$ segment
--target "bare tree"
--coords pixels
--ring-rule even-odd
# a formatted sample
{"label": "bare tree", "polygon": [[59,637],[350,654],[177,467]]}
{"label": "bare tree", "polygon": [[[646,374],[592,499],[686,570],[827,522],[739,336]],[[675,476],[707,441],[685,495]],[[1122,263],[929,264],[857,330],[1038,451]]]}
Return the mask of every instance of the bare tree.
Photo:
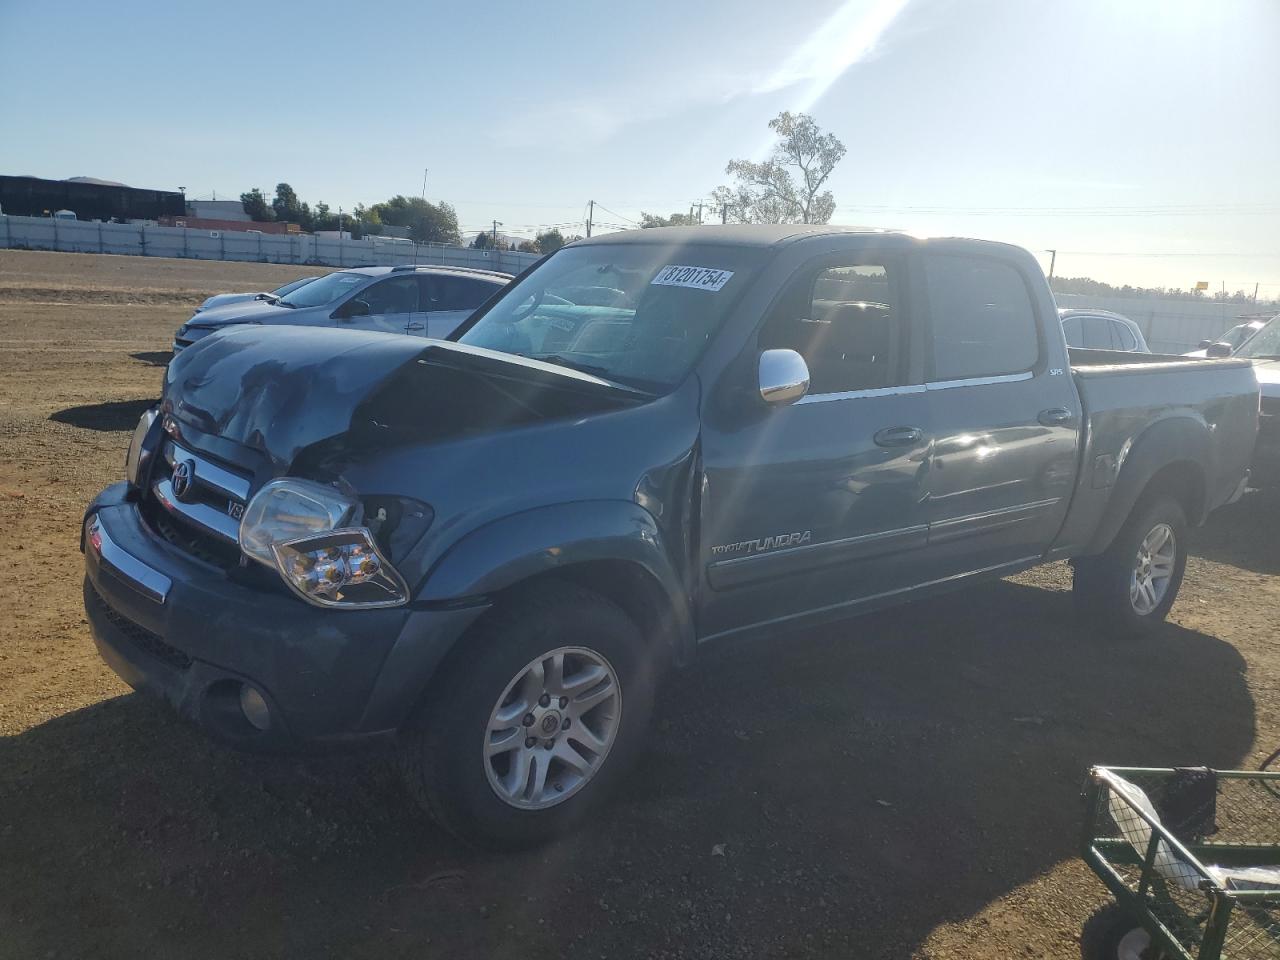
{"label": "bare tree", "polygon": [[847,150],[833,134],[824,134],[810,115],[785,111],[768,123],[778,138],[771,156],[763,161],[731,160],[725,171],[737,181],[731,186],[721,186],[712,194],[715,202],[724,206],[730,220],[747,223],[827,223],[834,213],[835,201],[830,190],[821,189]]}

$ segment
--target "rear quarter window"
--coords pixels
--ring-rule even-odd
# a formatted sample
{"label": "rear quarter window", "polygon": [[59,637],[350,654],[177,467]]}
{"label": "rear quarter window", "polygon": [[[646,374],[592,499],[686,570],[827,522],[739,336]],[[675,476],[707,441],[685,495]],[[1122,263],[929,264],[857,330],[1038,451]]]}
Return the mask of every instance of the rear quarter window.
{"label": "rear quarter window", "polygon": [[1031,370],[1039,359],[1038,323],[1032,301],[1022,274],[1010,265],[991,258],[936,254],[925,258],[925,272],[932,326],[933,381],[948,381],[1015,374]]}

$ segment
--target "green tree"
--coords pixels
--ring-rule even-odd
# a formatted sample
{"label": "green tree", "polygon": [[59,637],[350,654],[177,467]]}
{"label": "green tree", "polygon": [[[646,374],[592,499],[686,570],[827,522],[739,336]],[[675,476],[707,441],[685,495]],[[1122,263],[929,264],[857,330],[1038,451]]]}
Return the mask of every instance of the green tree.
{"label": "green tree", "polygon": [[691,210],[689,214],[674,213],[666,217],[641,212],[640,224],[642,228],[650,228],[674,226],[691,226],[700,225],[698,220]]}
{"label": "green tree", "polygon": [[535,251],[544,254],[552,253],[564,246],[566,241],[558,228],[553,228],[537,234],[534,243]]}
{"label": "green tree", "polygon": [[245,213],[250,216],[253,221],[260,222],[267,222],[275,220],[275,213],[265,196],[259,188],[255,188],[250,191],[240,195],[240,200]]}
{"label": "green tree", "polygon": [[275,197],[272,202],[276,220],[280,221],[296,223],[306,230],[312,229],[312,217],[311,212],[307,204],[299,200],[296,193],[288,183],[282,182],[276,185]]}
{"label": "green tree", "polygon": [[318,201],[312,212],[312,230],[333,230],[338,229],[339,219],[337,214],[332,212],[326,202]]}
{"label": "green tree", "polygon": [[770,157],[763,161],[731,160],[725,171],[737,181],[731,186],[720,186],[712,195],[716,203],[726,208],[728,218],[736,222],[759,223],[827,223],[835,211],[835,202],[831,190],[821,190],[834,168],[846,153],[846,147],[832,134],[824,134],[810,115],[785,111],[769,122],[769,127],[778,138]]}
{"label": "green tree", "polygon": [[491,234],[485,231],[481,231],[476,235],[471,244],[471,247],[477,249],[490,249],[492,246],[492,239]]}
{"label": "green tree", "polygon": [[382,222],[377,211],[371,208],[366,208],[363,204],[357,203],[353,209],[352,214],[353,222],[357,225],[352,232],[355,237],[357,229],[360,236],[370,236],[382,234]]}
{"label": "green tree", "polygon": [[519,245],[517,249],[520,252],[537,253],[541,252],[536,241],[524,240]]}
{"label": "green tree", "polygon": [[408,198],[402,195],[398,195],[371,207],[381,224],[408,227],[412,238],[419,243],[459,243],[460,235],[456,212],[450,204],[443,202],[433,204],[420,198]]}

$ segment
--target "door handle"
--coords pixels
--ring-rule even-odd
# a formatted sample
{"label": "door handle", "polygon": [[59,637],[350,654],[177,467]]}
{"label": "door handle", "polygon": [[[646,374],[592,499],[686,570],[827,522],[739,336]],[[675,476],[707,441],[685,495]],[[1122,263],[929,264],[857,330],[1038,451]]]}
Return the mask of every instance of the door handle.
{"label": "door handle", "polygon": [[419,323],[411,322],[406,325],[406,330],[410,331],[421,330],[425,329],[425,323]]}
{"label": "door handle", "polygon": [[893,447],[913,445],[921,441],[923,434],[920,428],[908,426],[897,426],[881,429],[874,434],[874,442],[878,445],[884,447]]}
{"label": "door handle", "polygon": [[1068,424],[1074,420],[1074,416],[1071,411],[1065,408],[1059,407],[1044,410],[1039,413],[1037,418],[1039,423],[1046,426],[1058,426]]}

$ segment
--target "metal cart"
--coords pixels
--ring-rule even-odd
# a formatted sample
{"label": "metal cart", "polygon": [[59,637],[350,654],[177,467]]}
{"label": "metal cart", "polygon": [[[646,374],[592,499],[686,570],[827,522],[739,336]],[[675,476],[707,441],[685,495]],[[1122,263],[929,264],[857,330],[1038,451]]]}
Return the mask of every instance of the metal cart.
{"label": "metal cart", "polygon": [[1108,960],[1280,960],[1280,837],[1280,771],[1217,771],[1193,769],[1094,767],[1089,774],[1083,857],[1116,897],[1114,928],[1094,949]]}

